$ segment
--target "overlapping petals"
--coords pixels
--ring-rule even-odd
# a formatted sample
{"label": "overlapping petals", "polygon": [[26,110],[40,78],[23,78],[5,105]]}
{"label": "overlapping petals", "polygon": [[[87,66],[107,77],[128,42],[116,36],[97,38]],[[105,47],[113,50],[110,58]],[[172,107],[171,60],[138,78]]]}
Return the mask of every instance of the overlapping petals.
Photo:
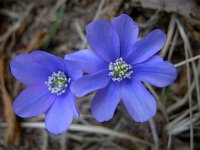
{"label": "overlapping petals", "polygon": [[[159,87],[163,87],[169,85],[176,79],[177,74],[173,65],[169,62],[165,61],[159,56],[155,55],[164,45],[166,41],[166,36],[164,32],[158,29],[154,30],[139,41],[136,41],[139,31],[138,27],[132,19],[127,14],[123,14],[113,19],[114,20],[110,23],[104,20],[95,21],[89,24],[86,29],[86,35],[89,43],[94,51],[84,50],[66,56],[66,59],[72,60],[77,62],[82,66],[83,70],[89,74],[75,81],[71,88],[74,93],[78,96],[82,96],[96,90],[96,94],[93,99],[91,105],[91,111],[95,118],[100,122],[111,119],[121,98],[129,113],[135,121],[140,122],[146,121],[155,115],[157,107],[155,99],[143,85],[141,81],[147,82]],[[106,70],[109,70],[103,74],[101,73]],[[102,62],[103,59],[107,64]]]}
{"label": "overlapping petals", "polygon": [[82,69],[81,69],[79,64],[72,61],[63,61],[65,64],[65,68],[67,75],[73,79],[74,80],[78,79],[79,78],[83,75]]}
{"label": "overlapping petals", "polygon": [[75,93],[76,96],[80,96],[80,97],[89,93],[89,92],[103,88],[108,84],[111,79],[108,75],[108,70],[101,70],[103,71],[99,71],[99,72],[87,75],[84,76],[80,78],[73,83],[72,82],[71,89],[73,93]]}
{"label": "overlapping petals", "polygon": [[94,51],[86,49],[82,50],[81,50],[77,52],[71,54],[65,55],[65,60],[69,60],[74,61],[78,63],[79,63],[79,64],[86,73],[93,73],[98,72],[98,71],[103,69],[107,69],[108,64],[99,57]]}
{"label": "overlapping petals", "polygon": [[[36,62],[43,66],[51,72],[56,72],[58,70],[64,70],[65,68],[65,66],[61,58],[58,57],[49,53],[39,50],[35,51],[34,50],[31,54],[31,56],[34,61],[35,62]],[[29,53],[28,55],[30,55]]]}
{"label": "overlapping petals", "polygon": [[80,115],[76,101],[75,96],[71,91],[69,91],[68,96],[69,105],[70,105],[72,111],[75,116],[80,117]]}
{"label": "overlapping petals", "polygon": [[[173,65],[156,54],[163,46],[166,41],[166,36],[164,32],[158,29],[154,30],[139,41],[137,39],[139,30],[137,24],[128,16],[123,14],[113,19],[111,23],[105,20],[100,20],[90,23],[86,28],[86,34],[88,42],[94,51],[86,49],[65,56],[65,60],[51,54],[41,51],[36,51],[29,54],[23,54],[18,56],[12,61],[10,66],[13,75],[19,80],[27,85],[27,88],[21,92],[14,102],[13,107],[16,114],[21,117],[33,117],[45,113],[45,123],[47,130],[54,134],[59,134],[68,129],[73,120],[74,115],[80,117],[77,105],[75,100],[75,96],[83,96],[93,91],[97,91],[91,103],[91,111],[98,122],[107,121],[112,118],[116,108],[121,99],[130,115],[135,121],[140,122],[146,121],[155,115],[157,107],[155,98],[151,94],[144,86],[141,82],[147,82],[159,87],[164,87],[174,82],[177,76],[176,70]],[[88,74],[82,77],[83,71]]]}
{"label": "overlapping petals", "polygon": [[134,45],[137,39],[139,30],[137,25],[128,15],[124,14],[121,15],[113,19],[112,24],[117,31],[119,36],[120,42],[120,52],[122,57],[126,57],[128,53],[130,47]]}
{"label": "overlapping petals", "polygon": [[108,62],[113,61],[120,56],[120,44],[119,37],[117,32],[109,22],[105,20],[99,20],[89,24],[86,28],[86,34],[88,41],[91,46],[101,58]]}
{"label": "overlapping petals", "polygon": [[[22,54],[17,56],[11,63],[11,70],[13,75],[18,79],[27,85],[28,87],[19,94],[16,98],[13,104],[13,109],[17,115],[24,118],[29,117],[33,117],[45,113],[46,115],[45,119],[47,128],[51,133],[55,134],[59,134],[63,132],[68,129],[73,119],[74,115],[79,117],[80,115],[75,100],[75,95],[70,91],[70,86],[74,81],[82,76],[82,70],[79,64],[71,61],[66,61],[58,57],[42,51],[35,51],[30,54]],[[63,87],[59,87],[62,93],[56,94],[52,92],[51,88],[54,88],[58,83]],[[56,75],[60,76],[54,80],[58,81],[48,83],[49,79],[57,77]],[[63,73],[66,78],[63,80]],[[67,82],[64,84],[61,82]],[[50,85],[54,83],[54,86]]]}

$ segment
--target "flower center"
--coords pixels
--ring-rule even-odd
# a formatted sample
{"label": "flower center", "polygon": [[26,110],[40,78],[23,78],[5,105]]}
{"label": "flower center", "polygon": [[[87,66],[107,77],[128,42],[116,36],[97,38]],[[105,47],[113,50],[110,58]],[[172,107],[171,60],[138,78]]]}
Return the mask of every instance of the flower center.
{"label": "flower center", "polygon": [[109,73],[110,76],[114,76],[112,78],[113,81],[121,81],[122,79],[129,78],[130,80],[131,76],[132,72],[133,74],[132,67],[129,63],[128,65],[124,60],[123,62],[123,58],[118,58],[114,63],[110,62],[109,67],[110,72]]}
{"label": "flower center", "polygon": [[48,90],[53,94],[55,94],[59,96],[60,95],[64,93],[65,93],[65,91],[67,87],[71,80],[71,78],[67,78],[64,72],[58,71],[56,74],[54,71],[52,75],[48,77],[48,81],[45,81],[45,83],[48,87]]}

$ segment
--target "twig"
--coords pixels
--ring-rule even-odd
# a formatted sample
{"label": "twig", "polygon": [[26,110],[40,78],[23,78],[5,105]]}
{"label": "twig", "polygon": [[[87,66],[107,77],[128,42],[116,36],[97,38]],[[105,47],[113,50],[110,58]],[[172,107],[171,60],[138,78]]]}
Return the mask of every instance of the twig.
{"label": "twig", "polygon": [[[118,132],[111,129],[99,126],[87,125],[72,124],[69,129],[70,131],[83,132],[97,134],[101,134],[110,136],[114,136],[115,137],[124,139],[129,140],[133,142],[138,142],[152,147],[153,145],[150,143],[139,138],[132,135],[130,135],[123,133]],[[21,123],[21,127],[28,128],[45,128],[45,124],[42,122],[24,122],[26,123]],[[0,123],[0,127],[4,127],[7,125],[4,123]]]}
{"label": "twig", "polygon": [[198,56],[195,56],[191,58],[185,60],[174,65],[176,68],[180,67],[186,64],[187,63],[192,62],[196,60],[200,59],[200,55],[196,55]]}
{"label": "twig", "polygon": [[156,128],[156,126],[153,119],[151,119],[150,118],[149,123],[151,129],[154,142],[154,150],[158,150],[159,148],[159,140]]}
{"label": "twig", "polygon": [[172,56],[173,53],[175,48],[178,37],[178,30],[176,29],[173,40],[172,39],[172,43],[169,51],[167,60],[171,60]]}
{"label": "twig", "polygon": [[[190,150],[193,150],[194,148],[193,130],[193,121],[192,123],[193,117],[193,113],[191,109],[192,109],[192,96],[190,92],[189,97],[189,101],[190,117]],[[183,28],[178,20],[178,19],[176,20],[180,34],[183,39],[184,43],[184,46],[186,59],[189,59],[188,50],[189,45],[189,41],[187,39],[185,32]],[[190,75],[191,76],[189,63],[187,61],[186,65],[187,69],[188,86],[188,90],[190,90],[191,79]]]}
{"label": "twig", "polygon": [[61,146],[60,150],[66,150],[66,137],[67,139],[66,133],[63,133],[60,138],[61,138],[60,141],[60,148]]}
{"label": "twig", "polygon": [[155,11],[155,12],[146,22],[142,23],[137,23],[140,28],[146,28],[150,26],[153,26],[156,22],[157,24],[158,17],[161,10],[159,9]]}
{"label": "twig", "polygon": [[[180,122],[182,121],[180,120],[182,120],[187,116],[189,115],[190,111],[190,110],[186,110],[186,111],[179,115],[176,115],[175,119],[168,124],[167,126],[167,130],[171,130],[173,127],[174,126]],[[193,106],[193,109],[192,107],[191,111],[193,111],[197,110],[197,106]]]}
{"label": "twig", "polygon": [[2,9],[1,7],[0,14],[2,14],[8,16],[8,17],[16,19],[17,17],[17,19],[21,16],[15,12],[11,12],[13,11],[6,9]]}
{"label": "twig", "polygon": [[86,37],[80,25],[78,20],[74,20],[76,21],[74,23],[79,36],[81,38],[82,42],[81,49],[86,47],[87,43]]}
{"label": "twig", "polygon": [[42,137],[43,141],[41,148],[42,150],[46,150],[48,147],[48,135],[46,131],[44,129],[42,132],[43,139]]}
{"label": "twig", "polygon": [[50,11],[50,12],[47,17],[49,21],[50,19],[52,22],[52,18],[55,18],[53,17],[55,13],[56,15],[56,13],[60,7],[63,3],[65,1],[62,0],[58,0],[54,6]]}
{"label": "twig", "polygon": [[164,57],[165,57],[165,56],[168,51],[172,38],[174,34],[176,22],[175,21],[175,16],[173,15],[172,14],[168,29],[167,34],[167,40],[164,46],[164,47],[160,53],[161,56]]}
{"label": "twig", "polygon": [[[185,118],[186,119],[184,119],[180,121],[172,127],[171,128],[169,131],[170,133],[168,134],[175,135],[176,135],[188,130],[192,130],[191,129],[190,125],[192,121],[192,125],[193,124],[197,121],[199,120],[200,116],[198,112],[195,114],[194,114],[192,119],[190,121],[190,116]],[[191,111],[190,109],[189,111]],[[193,148],[192,146],[191,148]]]}
{"label": "twig", "polygon": [[191,93],[192,93],[195,87],[195,81],[193,81],[191,85],[191,88],[190,88],[182,99],[182,100],[177,101],[176,103],[172,105],[167,108],[167,113],[169,114],[176,110],[185,104],[186,104],[187,101],[190,94]]}
{"label": "twig", "polygon": [[[185,48],[187,48],[186,51],[187,49],[189,56],[188,54],[188,58],[191,57],[193,57],[191,46],[188,38],[184,30],[182,25],[181,24],[178,19],[176,21],[179,29],[180,31],[180,33],[183,39]],[[195,85],[196,89],[197,103],[198,101],[199,111],[200,109],[200,92],[199,92],[200,90],[199,83],[200,85],[199,80],[198,73],[196,65],[194,62],[194,61],[191,62],[192,66],[192,70],[194,75],[195,83],[196,83]]]}
{"label": "twig", "polygon": [[94,17],[93,20],[94,21],[98,19],[101,13],[103,7],[105,3],[105,0],[101,0],[98,7]]}

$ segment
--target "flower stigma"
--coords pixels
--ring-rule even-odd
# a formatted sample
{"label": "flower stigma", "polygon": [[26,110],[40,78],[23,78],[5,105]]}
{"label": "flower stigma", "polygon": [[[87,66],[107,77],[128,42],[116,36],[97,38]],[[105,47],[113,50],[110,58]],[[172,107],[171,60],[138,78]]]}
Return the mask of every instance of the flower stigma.
{"label": "flower stigma", "polygon": [[52,75],[48,77],[48,81],[45,81],[45,83],[48,87],[48,89],[52,94],[56,94],[58,96],[64,93],[65,93],[67,87],[71,80],[71,78],[67,78],[64,72],[58,71],[56,74],[54,71]]}
{"label": "flower stigma", "polygon": [[132,67],[131,65],[126,63],[123,59],[124,58],[118,58],[114,63],[110,62],[109,67],[110,73],[109,71],[109,76],[113,76],[112,79],[114,81],[122,81],[123,79],[128,78],[130,79],[131,77],[132,72],[133,74]]}

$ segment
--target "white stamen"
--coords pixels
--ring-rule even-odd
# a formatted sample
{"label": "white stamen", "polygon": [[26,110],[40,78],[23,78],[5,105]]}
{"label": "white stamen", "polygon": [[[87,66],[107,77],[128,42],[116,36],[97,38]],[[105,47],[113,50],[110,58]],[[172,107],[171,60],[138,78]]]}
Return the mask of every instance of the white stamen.
{"label": "white stamen", "polygon": [[110,72],[109,73],[110,76],[114,76],[112,78],[113,81],[121,81],[126,78],[129,78],[130,79],[133,72],[132,70],[132,66],[129,64],[127,64],[124,60],[123,62],[123,58],[118,58],[114,63],[110,62],[109,67]]}
{"label": "white stamen", "polygon": [[53,72],[51,76],[48,77],[48,81],[45,81],[45,83],[48,87],[48,90],[53,94],[55,94],[59,96],[60,95],[64,93],[65,93],[67,87],[71,80],[71,78],[67,78],[64,72],[58,71],[57,73]]}

